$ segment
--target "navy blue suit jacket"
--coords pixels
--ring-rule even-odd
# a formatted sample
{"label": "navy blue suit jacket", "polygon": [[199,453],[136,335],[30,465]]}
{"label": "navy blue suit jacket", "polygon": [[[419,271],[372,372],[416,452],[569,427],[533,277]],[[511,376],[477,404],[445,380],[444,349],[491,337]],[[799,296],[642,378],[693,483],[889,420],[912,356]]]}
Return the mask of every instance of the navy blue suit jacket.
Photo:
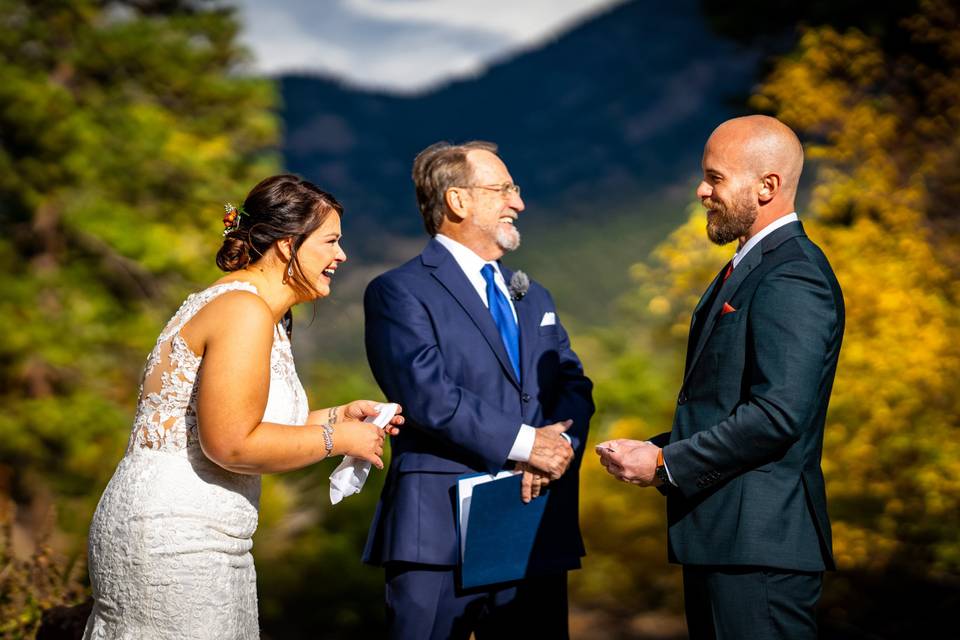
{"label": "navy blue suit jacket", "polygon": [[[508,456],[522,423],[538,428],[567,418],[575,420],[569,433],[577,456],[564,476],[547,489],[548,502],[530,566],[541,570],[578,568],[584,551],[578,523],[578,473],[593,410],[592,388],[561,324],[540,326],[545,312],[557,312],[548,291],[533,281],[523,299],[514,302],[519,321],[521,381],[517,380],[492,316],[452,255],[437,240],[431,240],[421,255],[373,280],[365,292],[365,340],[369,365],[386,398],[402,404],[407,422],[392,442],[392,460],[368,537],[363,561],[374,564],[396,561],[455,566],[458,555],[455,500],[455,484],[459,475],[480,472],[495,473],[509,466]],[[508,282],[512,272],[501,267]]]}

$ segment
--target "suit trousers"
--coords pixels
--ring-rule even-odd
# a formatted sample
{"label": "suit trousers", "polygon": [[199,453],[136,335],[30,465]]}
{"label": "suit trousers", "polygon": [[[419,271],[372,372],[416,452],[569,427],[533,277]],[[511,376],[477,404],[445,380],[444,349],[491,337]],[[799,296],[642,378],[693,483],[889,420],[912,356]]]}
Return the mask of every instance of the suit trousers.
{"label": "suit trousers", "polygon": [[683,565],[683,574],[685,609],[690,640],[813,640],[817,639],[816,606],[821,594],[822,572],[800,572],[760,567]]}
{"label": "suit trousers", "polygon": [[468,640],[473,632],[477,640],[487,640],[511,637],[533,637],[563,640],[568,638],[567,572],[525,579],[519,582],[464,591],[458,587],[455,567],[399,562],[386,563],[386,596],[388,636],[391,640]]}

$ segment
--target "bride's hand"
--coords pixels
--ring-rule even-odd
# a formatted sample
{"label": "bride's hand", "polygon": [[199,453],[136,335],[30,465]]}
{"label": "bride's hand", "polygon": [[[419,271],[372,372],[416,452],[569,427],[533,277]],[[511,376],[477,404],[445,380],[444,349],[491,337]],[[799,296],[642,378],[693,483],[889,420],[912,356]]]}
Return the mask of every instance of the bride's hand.
{"label": "bride's hand", "polygon": [[[374,417],[378,415],[382,403],[369,400],[355,400],[341,408],[343,419],[363,420],[368,417]],[[402,409],[399,404],[396,414],[386,426],[384,430],[388,435],[397,435],[399,431],[398,427],[404,423],[404,419],[401,415]]]}
{"label": "bride's hand", "polygon": [[384,431],[373,424],[353,419],[347,419],[334,425],[334,431],[333,436],[334,448],[330,455],[348,455],[371,462],[381,471],[384,467],[381,457],[383,455]]}

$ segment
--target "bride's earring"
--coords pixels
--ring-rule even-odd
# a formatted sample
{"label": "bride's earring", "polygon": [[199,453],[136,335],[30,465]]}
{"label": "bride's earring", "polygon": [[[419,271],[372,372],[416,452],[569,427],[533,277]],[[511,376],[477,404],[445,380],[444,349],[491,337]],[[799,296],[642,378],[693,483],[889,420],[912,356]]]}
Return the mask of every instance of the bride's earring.
{"label": "bride's earring", "polygon": [[293,277],[293,268],[292,259],[288,264],[288,268],[287,268],[285,276],[282,280],[282,284],[287,284],[289,279]]}

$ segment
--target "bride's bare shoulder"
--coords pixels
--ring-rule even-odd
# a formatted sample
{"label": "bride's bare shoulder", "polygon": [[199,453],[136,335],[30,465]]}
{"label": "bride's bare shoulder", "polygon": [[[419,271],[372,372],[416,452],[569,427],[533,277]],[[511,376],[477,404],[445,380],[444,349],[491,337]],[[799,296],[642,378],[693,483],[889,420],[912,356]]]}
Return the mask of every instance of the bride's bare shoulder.
{"label": "bride's bare shoulder", "polygon": [[266,302],[256,293],[242,289],[236,289],[219,294],[202,307],[181,331],[188,343],[198,346],[219,338],[241,341],[249,345],[259,341],[272,341],[274,322],[272,313]]}
{"label": "bride's bare shoulder", "polygon": [[256,293],[246,290],[238,289],[226,292],[213,299],[205,308],[212,315],[224,315],[232,317],[247,316],[252,316],[251,320],[258,321],[265,320],[268,326],[273,326],[272,313],[266,301]]}

